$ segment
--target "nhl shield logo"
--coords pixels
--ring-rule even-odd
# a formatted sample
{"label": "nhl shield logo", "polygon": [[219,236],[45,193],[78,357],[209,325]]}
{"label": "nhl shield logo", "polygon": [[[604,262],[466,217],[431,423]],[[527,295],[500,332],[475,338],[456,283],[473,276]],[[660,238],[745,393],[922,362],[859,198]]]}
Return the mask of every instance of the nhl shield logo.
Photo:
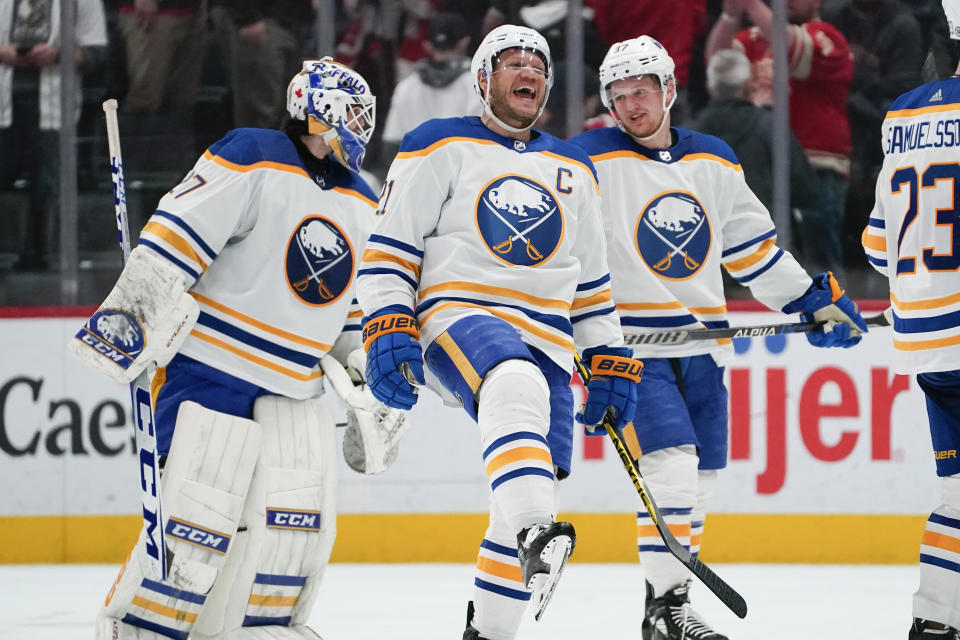
{"label": "nhl shield logo", "polygon": [[339,299],[349,286],[354,271],[354,258],[352,248],[346,235],[334,222],[320,216],[311,216],[302,220],[291,235],[285,255],[285,268],[287,280],[291,290],[300,300],[309,305],[320,306],[330,304]]}
{"label": "nhl shield logo", "polygon": [[673,280],[685,279],[695,274],[706,260],[711,244],[711,230],[703,206],[692,194],[684,192],[667,192],[657,196],[646,205],[637,222],[635,237],[637,250],[650,269],[658,276]]}
{"label": "nhl shield logo", "polygon": [[483,242],[495,257],[509,265],[537,267],[547,261],[558,248],[563,235],[563,215],[555,196],[544,186],[527,177],[516,175],[507,175],[496,178],[481,191],[476,206],[476,223]]}

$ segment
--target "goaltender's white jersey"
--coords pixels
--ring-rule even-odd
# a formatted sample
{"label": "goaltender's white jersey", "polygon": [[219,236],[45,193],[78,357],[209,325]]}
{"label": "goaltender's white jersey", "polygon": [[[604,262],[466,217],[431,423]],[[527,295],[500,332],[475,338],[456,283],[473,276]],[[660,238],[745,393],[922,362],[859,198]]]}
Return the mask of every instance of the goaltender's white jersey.
{"label": "goaltender's white jersey", "polygon": [[378,224],[370,238],[358,274],[358,298],[366,315],[393,304],[415,311],[421,328],[421,340],[425,347],[454,322],[469,315],[486,314],[500,317],[515,327],[524,340],[570,372],[574,348],[622,344],[621,330],[611,298],[597,184],[592,163],[580,149],[541,131],[526,143],[496,134],[474,117],[429,120],[405,136],[380,197]]}
{"label": "goaltender's white jersey", "polygon": [[[729,327],[721,270],[722,265],[737,282],[749,286],[754,297],[776,311],[801,296],[811,284],[811,278],[790,254],[776,245],[776,230],[768,212],[747,186],[739,162],[729,146],[717,138],[681,128],[672,128],[676,143],[667,149],[646,149],[617,127],[588,131],[569,140],[586,151],[597,168],[601,189],[603,218],[616,307],[626,334]],[[677,357],[713,353],[721,360],[730,350],[730,340],[694,341],[677,345],[634,345],[637,357]]]}
{"label": "goaltender's white jersey", "polygon": [[891,106],[882,125],[882,145],[886,156],[876,186],[875,205],[862,236],[862,242],[870,264],[889,278],[893,318],[893,340],[896,372],[905,374],[960,369],[960,208],[960,79],[950,78],[923,85],[899,97]]}
{"label": "goaltender's white jersey", "polygon": [[333,161],[321,180],[305,167],[288,135],[277,130],[236,129],[208,149],[184,179],[164,196],[140,235],[140,245],[147,247],[182,271],[200,308],[200,317],[179,353],[279,394],[300,400],[323,392],[319,361],[341,335],[359,345],[360,311],[354,299],[356,265],[375,219],[375,195],[361,179]]}

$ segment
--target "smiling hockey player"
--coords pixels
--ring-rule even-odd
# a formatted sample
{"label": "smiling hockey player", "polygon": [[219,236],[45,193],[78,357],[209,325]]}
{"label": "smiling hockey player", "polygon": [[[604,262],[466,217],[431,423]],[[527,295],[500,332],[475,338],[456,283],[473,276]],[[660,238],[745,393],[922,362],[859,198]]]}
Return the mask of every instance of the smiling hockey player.
{"label": "smiling hockey player", "polygon": [[[98,639],[318,639],[306,625],[335,538],[335,425],[323,398],[321,360],[328,352],[346,364],[348,352],[360,346],[360,313],[353,299],[356,264],[375,219],[375,197],[357,174],[374,127],[374,99],[365,80],[354,71],[329,59],[308,61],[289,84],[287,100],[290,117],[282,130],[236,129],[208,149],[179,185],[164,196],[143,231],[115,287],[69,348],[87,364],[117,380],[130,380],[154,363],[162,366],[153,377],[157,451],[165,460],[162,477],[164,529],[173,560],[166,581],[149,573],[142,541],[132,550],[97,619]],[[131,357],[119,364],[103,354],[124,351]]]}
{"label": "smiling hockey player", "polygon": [[[657,40],[643,36],[612,45],[600,69],[601,99],[619,126],[587,132],[570,140],[589,154],[599,174],[613,294],[625,333],[634,334],[652,331],[727,327],[721,265],[766,306],[828,324],[807,336],[813,345],[847,347],[857,343],[867,328],[856,306],[845,295],[829,272],[811,278],[789,253],[776,246],[776,231],[768,213],[747,186],[737,159],[728,145],[714,137],[670,126],[670,108],[677,97],[673,61]],[[718,469],[725,467],[727,455],[727,393],[723,381],[723,364],[731,348],[728,340],[667,346],[637,345],[632,352],[646,363],[633,422],[642,452],[638,465],[671,530],[694,552],[698,550],[707,504]],[[647,583],[647,602],[642,630],[643,640],[723,640],[688,604],[688,570],[669,554],[645,509],[638,512],[638,550]]]}
{"label": "smiling hockey player", "polygon": [[479,551],[473,603],[468,608],[466,639],[510,640],[515,637],[528,601],[532,598],[539,616],[576,541],[572,524],[556,521],[555,482],[569,473],[572,444],[573,400],[569,386],[575,348],[580,348],[593,371],[588,403],[580,420],[596,425],[610,407],[620,425],[631,415],[641,363],[630,359],[611,299],[594,169],[583,151],[532,128],[544,107],[555,73],[545,39],[535,30],[506,24],[487,34],[471,62],[476,89],[484,106],[483,116],[428,121],[405,136],[381,194],[378,225],[371,237],[358,274],[358,297],[365,314],[364,339],[368,354],[367,375],[374,394],[390,406],[409,409],[416,400],[415,389],[400,371],[403,367],[421,384],[424,380],[423,360],[446,394],[454,396],[478,425],[490,495],[490,523]]}

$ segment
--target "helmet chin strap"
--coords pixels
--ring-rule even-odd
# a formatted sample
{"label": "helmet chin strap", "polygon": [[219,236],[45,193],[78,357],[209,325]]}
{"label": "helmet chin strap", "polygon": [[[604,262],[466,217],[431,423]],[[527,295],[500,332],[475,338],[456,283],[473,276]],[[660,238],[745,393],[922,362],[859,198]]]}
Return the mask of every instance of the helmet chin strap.
{"label": "helmet chin strap", "polygon": [[655,131],[650,135],[641,137],[634,135],[628,131],[621,120],[612,108],[608,109],[618,124],[619,128],[636,141],[641,144],[654,138],[660,134],[666,123],[669,112],[677,97],[676,93],[667,105],[667,92],[663,91],[663,114],[659,125]]}
{"label": "helmet chin strap", "polygon": [[505,130],[512,133],[521,133],[527,131],[532,128],[542,113],[546,105],[546,100],[543,100],[536,115],[532,120],[530,124],[525,127],[521,128],[512,127],[504,122],[494,114],[489,100],[490,84],[489,78],[488,81],[483,102],[485,108],[484,113],[490,117],[496,124]]}

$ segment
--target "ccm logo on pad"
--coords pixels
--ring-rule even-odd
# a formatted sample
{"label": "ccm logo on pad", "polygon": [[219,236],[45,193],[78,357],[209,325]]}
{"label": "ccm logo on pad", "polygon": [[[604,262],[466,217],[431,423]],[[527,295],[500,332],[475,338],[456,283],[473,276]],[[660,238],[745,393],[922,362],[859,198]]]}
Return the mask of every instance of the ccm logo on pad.
{"label": "ccm logo on pad", "polygon": [[320,531],[321,513],[316,511],[285,510],[268,508],[266,511],[268,528],[290,529],[306,531]]}
{"label": "ccm logo on pad", "polygon": [[230,539],[229,535],[206,529],[197,525],[170,517],[167,522],[166,533],[181,540],[207,549],[216,553],[225,554],[229,545]]}

